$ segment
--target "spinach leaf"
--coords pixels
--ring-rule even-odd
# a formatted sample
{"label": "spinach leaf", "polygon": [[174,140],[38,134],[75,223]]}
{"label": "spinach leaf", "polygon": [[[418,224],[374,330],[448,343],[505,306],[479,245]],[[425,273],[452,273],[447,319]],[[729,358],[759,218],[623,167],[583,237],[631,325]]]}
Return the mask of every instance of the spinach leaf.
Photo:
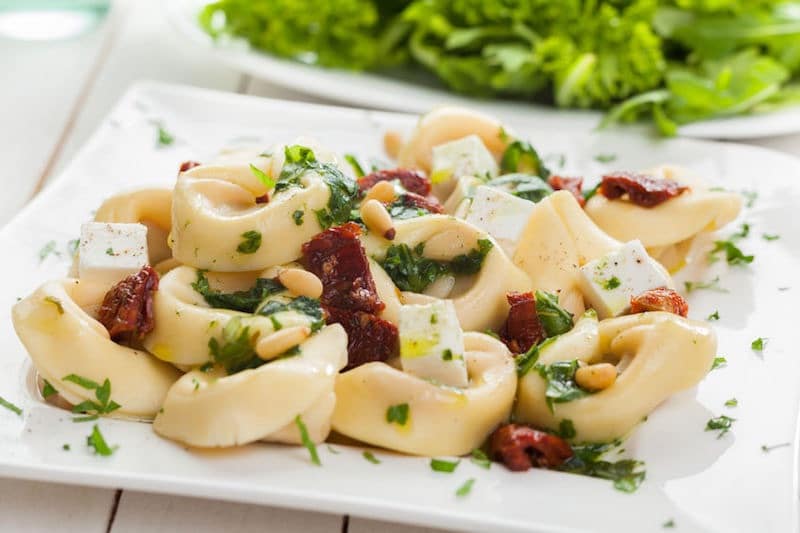
{"label": "spinach leaf", "polygon": [[573,326],[573,315],[558,305],[558,297],[553,294],[537,290],[535,296],[537,314],[548,337],[553,337],[567,332],[571,330]]}
{"label": "spinach leaf", "polygon": [[200,294],[211,307],[253,313],[261,302],[267,297],[281,292],[285,290],[282,284],[275,279],[258,278],[254,286],[246,291],[238,291],[230,293],[225,293],[211,289],[206,272],[198,269],[196,282],[192,283],[192,288]]}
{"label": "spinach leaf", "polygon": [[535,367],[541,376],[547,383],[545,394],[547,404],[552,413],[554,403],[564,403],[584,397],[591,393],[579,387],[574,380],[575,373],[578,368],[578,359],[570,361],[558,361],[548,365],[537,364]]}
{"label": "spinach leaf", "polygon": [[501,176],[490,180],[487,185],[498,188],[513,195],[535,203],[540,201],[554,192],[551,186],[543,179],[536,175],[520,173],[514,173]]}

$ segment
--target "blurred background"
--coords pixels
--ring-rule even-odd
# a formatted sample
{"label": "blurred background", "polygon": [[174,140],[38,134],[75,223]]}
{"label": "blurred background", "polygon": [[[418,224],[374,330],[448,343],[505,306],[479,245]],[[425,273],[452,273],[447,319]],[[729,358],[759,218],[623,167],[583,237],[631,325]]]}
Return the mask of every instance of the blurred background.
{"label": "blurred background", "polygon": [[[796,85],[800,68],[800,2],[753,0],[640,0],[596,2],[400,1],[345,0],[326,2],[224,0],[204,9],[205,2],[144,0],[0,0],[1,144],[4,148],[4,194],[0,196],[0,224],[4,223],[65,166],[128,87],[138,80],[148,79],[260,96],[315,102],[411,109],[445,98],[480,97],[479,104],[499,113],[567,128],[592,129],[601,122],[624,123],[636,119],[642,135],[680,135],[682,126],[712,117],[754,118],[748,112],[773,113],[768,122],[737,122],[705,130],[702,137],[727,138],[735,126],[738,140],[800,155],[800,91]],[[82,488],[0,479],[0,531],[120,531],[235,530],[308,532],[427,531],[366,520],[115,490]],[[322,78],[300,91],[295,73]],[[344,68],[343,73],[323,71],[318,65]],[[514,98],[515,102],[494,102],[496,96]],[[559,112],[557,107],[593,110]]]}

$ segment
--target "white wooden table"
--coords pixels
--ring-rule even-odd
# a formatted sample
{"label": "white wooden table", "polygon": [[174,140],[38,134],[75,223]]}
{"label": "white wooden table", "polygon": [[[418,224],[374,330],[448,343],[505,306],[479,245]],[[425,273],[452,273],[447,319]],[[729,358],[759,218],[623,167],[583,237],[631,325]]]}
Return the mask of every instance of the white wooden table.
{"label": "white wooden table", "polygon": [[[0,72],[4,73],[0,89],[0,137],[5,175],[0,203],[0,225],[5,222],[62,169],[131,82],[141,79],[168,81],[248,94],[319,102],[321,100],[263,83],[216,63],[173,35],[159,8],[159,0],[116,0],[108,17],[95,31],[73,40],[56,42],[23,42],[0,39]],[[322,533],[410,532],[421,533],[429,530],[337,515],[328,515],[118,490],[72,487],[34,482],[0,479],[0,531],[12,531],[149,532],[212,531],[216,530]],[[800,135],[757,140],[752,143],[800,155]]]}

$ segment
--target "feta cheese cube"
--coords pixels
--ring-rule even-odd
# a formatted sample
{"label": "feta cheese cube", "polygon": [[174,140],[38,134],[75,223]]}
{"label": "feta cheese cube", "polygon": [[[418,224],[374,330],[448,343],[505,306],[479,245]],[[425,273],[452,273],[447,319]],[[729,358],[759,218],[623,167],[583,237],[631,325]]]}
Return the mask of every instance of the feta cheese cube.
{"label": "feta cheese cube", "polygon": [[81,236],[79,246],[79,259],[78,270],[79,278],[112,285],[129,275],[137,272],[148,263],[147,232],[146,226],[135,223],[118,223],[91,222],[81,225]]}
{"label": "feta cheese cube", "polygon": [[425,379],[430,379],[445,385],[463,387],[468,386],[468,378],[464,356],[464,347],[463,334],[452,301],[443,300],[424,305],[405,305],[401,307],[399,325],[400,349],[401,363],[404,371]]}
{"label": "feta cheese cube", "polygon": [[433,184],[442,183],[465,176],[474,176],[480,178],[492,178],[498,174],[498,165],[494,158],[478,136],[474,134],[433,147],[431,178]]}
{"label": "feta cheese cube", "polygon": [[648,290],[661,287],[672,288],[673,284],[671,278],[664,268],[649,256],[639,240],[634,240],[623,245],[618,249],[598,259],[589,262],[580,268],[579,282],[580,288],[589,305],[595,309],[601,319],[620,315],[630,307],[630,298]]}
{"label": "feta cheese cube", "polygon": [[473,198],[464,218],[468,222],[489,233],[500,245],[509,257],[513,257],[514,252],[521,235],[535,206],[532,202],[518,197],[498,189],[484,185],[477,187]]}

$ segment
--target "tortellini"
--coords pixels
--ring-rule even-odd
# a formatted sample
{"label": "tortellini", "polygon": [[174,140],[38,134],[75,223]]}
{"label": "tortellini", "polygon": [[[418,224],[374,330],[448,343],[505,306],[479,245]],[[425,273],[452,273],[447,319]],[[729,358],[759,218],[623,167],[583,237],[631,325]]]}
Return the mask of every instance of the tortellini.
{"label": "tortellini", "polygon": [[[385,363],[368,363],[340,375],[336,383],[336,404],[332,421],[333,428],[340,433],[367,443],[416,455],[463,455],[480,446],[488,434],[499,424],[508,418],[514,398],[517,380],[514,362],[504,344],[485,334],[469,332],[464,334],[465,357],[470,380],[469,388],[461,389],[442,386],[403,372]],[[407,417],[404,423],[387,421],[387,411],[390,407],[407,405]]]}
{"label": "tortellini", "polygon": [[554,342],[541,348],[537,364],[545,366],[560,361],[579,360],[590,364],[604,362],[616,364],[620,373],[614,384],[604,390],[562,403],[553,403],[553,411],[548,407],[545,396],[547,382],[534,368],[520,379],[515,415],[516,420],[557,431],[562,420],[570,420],[575,428],[575,442],[607,442],[622,437],[662,402],[674,393],[694,386],[709,372],[716,352],[716,336],[706,324],[663,312],[650,312],[604,320],[598,323],[594,316],[587,313],[570,332],[556,338]]}
{"label": "tortellini", "polygon": [[86,282],[73,279],[47,282],[29,296],[16,304],[12,312],[13,323],[19,337],[25,346],[39,374],[56,388],[64,399],[74,405],[95,399],[94,391],[62,378],[72,374],[87,378],[101,384],[107,379],[112,383],[111,399],[121,406],[111,415],[151,418],[158,412],[170,387],[181,376],[179,371],[145,352],[115,343],[111,340],[105,327],[84,310],[95,308],[102,299],[104,292]]}
{"label": "tortellini", "polygon": [[[508,309],[506,294],[512,291],[531,291],[532,285],[526,274],[514,266],[497,244],[493,244],[483,261],[480,271],[476,274],[454,283],[448,293],[438,297],[452,299],[462,328],[466,331],[482,331],[488,328],[498,328],[505,319]],[[392,242],[368,233],[363,239],[367,255],[382,261],[389,244],[404,244],[412,248],[424,242],[423,256],[434,260],[447,261],[460,254],[466,254],[478,247],[478,239],[490,239],[469,223],[444,215],[431,215],[423,217],[395,221],[396,236]]]}
{"label": "tortellini", "polygon": [[218,367],[208,372],[193,370],[182,376],[169,391],[163,405],[153,424],[154,430],[160,435],[192,446],[205,447],[222,447],[239,445],[261,440],[295,443],[301,442],[294,420],[299,414],[309,430],[309,437],[319,443],[326,438],[330,427],[329,423],[334,401],[333,393],[336,377],[347,361],[347,337],[340,325],[330,325],[300,344],[298,355],[282,358],[255,368],[228,375]]}
{"label": "tortellini", "polygon": [[571,193],[564,191],[557,191],[536,204],[521,237],[513,258],[514,264],[528,274],[536,288],[558,294],[560,304],[578,317],[585,310],[583,296],[578,284],[579,268],[588,262],[620,247],[621,243],[610,237],[597,227],[585,214]]}
{"label": "tortellini", "polygon": [[679,167],[661,166],[647,173],[660,178],[674,180],[690,187],[687,191],[659,205],[652,207],[642,207],[623,199],[610,200],[599,194],[594,195],[587,203],[585,211],[601,229],[613,237],[622,241],[639,239],[648,250],[651,256],[660,261],[671,271],[677,270],[687,262],[687,256],[692,248],[692,240],[699,235],[720,229],[735,219],[742,209],[742,197],[737,193],[726,191],[710,190],[700,180]]}
{"label": "tortellini", "polygon": [[[198,271],[192,267],[180,266],[163,276],[154,297],[155,329],[144,338],[144,347],[160,359],[183,367],[201,365],[210,361],[208,342],[210,338],[219,336],[231,319],[238,319],[242,327],[249,327],[252,333],[264,338],[275,332],[276,323],[282,327],[311,326],[314,319],[306,315],[290,310],[280,312],[271,317],[223,309],[212,308],[192,286],[198,279]],[[247,290],[255,284],[257,273],[210,273],[204,273],[213,289],[224,292]]]}

